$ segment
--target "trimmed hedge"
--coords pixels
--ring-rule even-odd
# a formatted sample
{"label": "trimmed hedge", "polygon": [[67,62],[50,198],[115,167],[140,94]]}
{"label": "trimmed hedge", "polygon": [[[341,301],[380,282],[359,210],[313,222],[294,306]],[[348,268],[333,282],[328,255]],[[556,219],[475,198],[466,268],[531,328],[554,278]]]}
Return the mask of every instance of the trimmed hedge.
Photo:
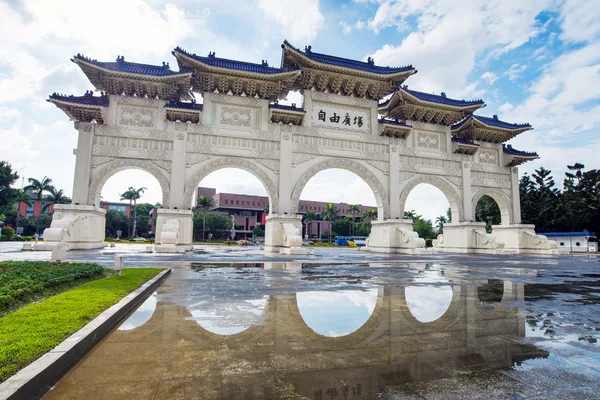
{"label": "trimmed hedge", "polygon": [[51,288],[66,284],[81,279],[86,279],[103,276],[104,268],[97,264],[79,263],[49,262],[35,261],[37,262],[17,261],[5,261],[0,263],[0,313],[15,303],[27,300],[27,298]]}
{"label": "trimmed hedge", "polygon": [[14,237],[15,231],[13,228],[9,227],[6,227],[2,229],[2,236],[6,236],[6,240],[10,240]]}

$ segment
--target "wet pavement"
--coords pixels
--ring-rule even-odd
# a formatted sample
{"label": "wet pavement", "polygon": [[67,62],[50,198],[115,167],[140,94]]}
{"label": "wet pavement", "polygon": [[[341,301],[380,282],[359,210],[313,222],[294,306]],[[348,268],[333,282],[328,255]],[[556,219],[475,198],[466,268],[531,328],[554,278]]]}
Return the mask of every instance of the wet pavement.
{"label": "wet pavement", "polygon": [[[287,262],[266,258],[253,248],[202,248],[192,255],[168,257],[129,252],[125,257],[127,267],[158,265],[172,268],[173,272],[154,294],[71,369],[44,397],[48,399],[347,399],[597,399],[600,388],[600,260],[596,257],[454,256],[437,255],[428,257],[380,256],[349,249],[318,249],[315,256],[287,258]],[[114,252],[69,252],[69,259],[90,259],[110,266]]]}

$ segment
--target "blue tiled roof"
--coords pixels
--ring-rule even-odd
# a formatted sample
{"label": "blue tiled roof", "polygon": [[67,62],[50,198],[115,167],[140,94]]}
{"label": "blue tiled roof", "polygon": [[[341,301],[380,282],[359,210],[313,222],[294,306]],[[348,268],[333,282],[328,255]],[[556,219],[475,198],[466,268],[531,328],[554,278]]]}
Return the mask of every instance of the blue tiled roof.
{"label": "blue tiled roof", "polygon": [[307,46],[304,51],[292,46],[286,39],[282,46],[283,49],[286,45],[314,61],[346,68],[354,69],[379,74],[392,74],[414,70],[416,72],[411,65],[400,67],[389,67],[377,66],[374,64],[374,60],[369,57],[367,62],[365,62],[338,57],[324,54],[312,52],[311,46]]}
{"label": "blue tiled roof", "polygon": [[278,109],[287,111],[298,112],[306,112],[303,108],[299,107],[296,107],[296,104],[294,103],[290,106],[291,105],[286,105],[275,103],[271,103],[270,105],[269,103],[269,108],[274,109]]}
{"label": "blue tiled roof", "polygon": [[93,91],[86,91],[85,95],[81,96],[77,96],[60,94],[56,93],[56,92],[49,96],[49,100],[55,100],[73,103],[84,105],[96,106],[109,107],[109,96],[103,93],[99,96],[93,96]]}
{"label": "blue tiled roof", "polygon": [[197,111],[203,111],[203,104],[199,104],[194,102],[182,102],[178,100],[171,100],[170,102],[166,103],[164,107],[167,108],[181,109]]}
{"label": "blue tiled roof", "polygon": [[404,127],[411,128],[411,126],[401,121],[398,121],[390,119],[383,118],[379,118],[378,122],[381,124],[386,124],[391,125]]}
{"label": "blue tiled roof", "polygon": [[479,105],[484,105],[484,101],[480,99],[474,100],[460,100],[448,98],[443,92],[439,95],[421,92],[409,89],[405,86],[401,89],[423,101],[431,102],[453,106],[458,107],[469,107]]}
{"label": "blue tiled roof", "polygon": [[512,145],[507,145],[503,144],[503,152],[507,154],[518,156],[527,157],[539,157],[538,153],[536,152],[529,152],[517,150],[512,147]]}
{"label": "blue tiled roof", "polygon": [[457,136],[452,136],[451,139],[452,142],[454,142],[462,144],[475,146],[479,146],[479,145],[473,142],[463,138],[455,137]]}
{"label": "blue tiled roof", "polygon": [[592,236],[596,236],[596,232],[589,232],[585,230],[582,232],[557,232],[541,233],[537,233],[538,235],[542,235],[548,237],[573,237]]}
{"label": "blue tiled roof", "polygon": [[164,63],[160,66],[144,64],[129,62],[125,61],[124,56],[118,56],[116,62],[101,62],[94,59],[87,58],[80,54],[77,54],[73,59],[81,60],[98,66],[102,68],[108,69],[119,72],[144,75],[159,76],[167,76],[188,73],[188,71],[172,71],[170,68],[168,63]]}
{"label": "blue tiled roof", "polygon": [[252,63],[240,61],[221,58],[217,58],[214,52],[210,52],[207,57],[199,56],[196,54],[188,52],[177,46],[173,52],[174,56],[178,52],[206,64],[215,67],[223,68],[263,74],[277,74],[295,70],[298,70],[299,68],[290,69],[273,67],[269,66],[267,62],[263,60],[261,64]]}
{"label": "blue tiled roof", "polygon": [[484,124],[495,127],[503,129],[514,130],[518,129],[531,128],[531,125],[527,123],[519,124],[510,123],[502,121],[498,119],[497,115],[495,115],[491,118],[472,114],[452,126],[453,130],[460,127],[472,118]]}

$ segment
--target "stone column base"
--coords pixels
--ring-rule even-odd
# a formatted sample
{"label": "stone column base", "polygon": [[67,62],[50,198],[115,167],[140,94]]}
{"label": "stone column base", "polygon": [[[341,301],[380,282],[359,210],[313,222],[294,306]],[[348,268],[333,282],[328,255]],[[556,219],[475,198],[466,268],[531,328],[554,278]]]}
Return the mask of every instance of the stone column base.
{"label": "stone column base", "polygon": [[549,240],[545,236],[535,234],[535,225],[516,224],[511,225],[493,225],[492,228],[493,235],[500,241],[504,242],[505,245],[502,254],[528,254],[555,255],[568,254],[557,249],[557,242]]}
{"label": "stone column base", "polygon": [[306,251],[301,248],[302,244],[302,215],[270,214],[266,217],[265,238],[265,242],[264,249],[265,253],[278,253],[287,255],[298,254],[306,254]]}
{"label": "stone column base", "polygon": [[156,222],[155,249],[156,253],[181,253],[192,250],[193,246],[192,242],[193,224],[193,214],[191,210],[162,209],[158,209]]}
{"label": "stone column base", "polygon": [[450,223],[444,225],[444,234],[438,235],[438,239],[434,241],[434,247],[443,252],[468,254],[472,253],[483,254],[494,254],[504,247],[504,243],[497,240],[493,234],[487,234],[485,227],[486,223],[472,222],[460,222],[458,223]]}
{"label": "stone column base", "polygon": [[418,254],[432,254],[436,250],[425,249],[425,240],[418,237],[417,233],[412,230],[412,221],[407,219],[399,220],[373,221],[371,230],[365,250],[374,252],[385,253]]}
{"label": "stone column base", "polygon": [[106,247],[108,244],[104,242],[105,234],[105,219],[106,209],[88,205],[56,204],[54,208],[53,218],[50,227],[44,230],[43,234],[44,242],[34,243],[31,249],[35,251],[50,251],[61,242],[67,250],[82,249],[93,249]]}

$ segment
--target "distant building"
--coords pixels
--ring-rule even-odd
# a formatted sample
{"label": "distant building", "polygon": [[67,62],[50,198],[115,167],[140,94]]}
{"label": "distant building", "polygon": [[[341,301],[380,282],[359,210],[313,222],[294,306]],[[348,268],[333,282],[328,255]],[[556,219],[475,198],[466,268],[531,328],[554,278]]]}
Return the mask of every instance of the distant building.
{"label": "distant building", "polygon": [[598,252],[598,245],[596,235],[595,233],[585,230],[582,232],[561,232],[539,233],[539,235],[544,235],[550,240],[556,241],[558,249],[568,250],[573,253],[577,253]]}
{"label": "distant building", "polygon": [[[40,199],[37,192],[35,192],[30,189],[25,189],[25,191],[29,196],[29,204],[22,202],[18,204],[15,203],[15,206],[19,211],[21,215],[26,218],[33,217],[38,217],[38,216],[51,214],[53,211],[53,205],[48,202],[43,198]],[[67,198],[65,203],[70,204],[72,199]]]}
{"label": "distant building", "polygon": [[123,213],[128,217],[130,216],[131,212],[131,207],[129,203],[111,202],[101,202],[101,208],[103,208],[108,211],[109,210],[113,210],[118,211]]}
{"label": "distant building", "polygon": [[[260,226],[264,231],[268,212],[264,211],[269,207],[269,200],[267,196],[248,195],[225,193],[217,193],[215,188],[197,187],[197,200],[200,196],[211,197],[213,200],[213,204],[209,211],[213,212],[217,212],[223,215],[233,216],[235,226],[236,238],[240,239],[249,238],[253,238],[253,231],[256,226]],[[319,239],[323,233],[329,229],[329,222],[318,220],[307,225],[303,224],[303,235],[308,234],[311,239]],[[299,214],[303,214],[312,209],[317,215],[323,212],[331,202],[326,202],[306,200],[300,200],[298,210]],[[340,216],[344,217],[350,214],[348,208],[350,204],[344,203],[332,203],[338,208]],[[354,216],[359,217],[365,210],[377,210],[377,207],[359,205],[360,211]],[[199,207],[195,211],[202,211]]]}

